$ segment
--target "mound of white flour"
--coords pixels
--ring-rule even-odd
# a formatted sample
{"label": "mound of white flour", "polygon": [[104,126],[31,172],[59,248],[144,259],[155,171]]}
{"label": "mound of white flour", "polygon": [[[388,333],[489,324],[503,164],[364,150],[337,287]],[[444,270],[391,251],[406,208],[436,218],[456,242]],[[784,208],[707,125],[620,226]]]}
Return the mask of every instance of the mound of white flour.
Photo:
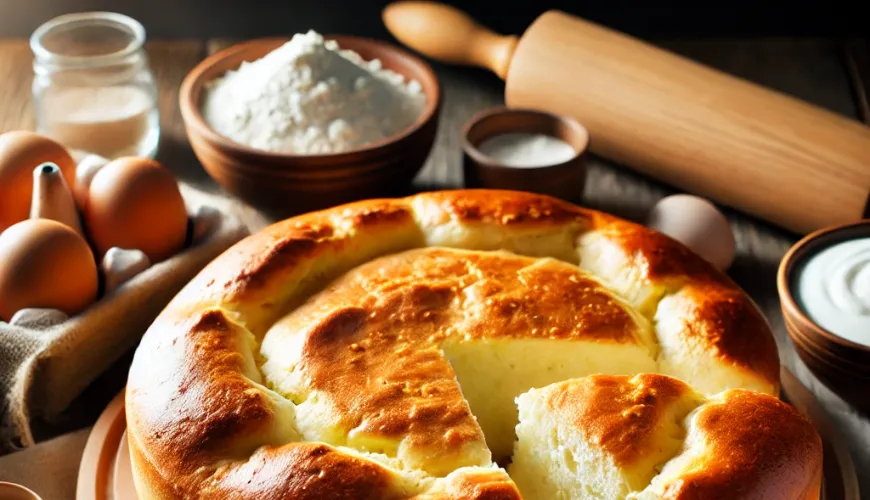
{"label": "mound of white flour", "polygon": [[412,125],[421,114],[425,104],[425,97],[418,82],[405,80],[403,76],[383,68],[379,60],[365,61],[355,52],[340,49],[335,42],[327,41],[315,31],[297,34],[287,43],[258,60],[242,64],[238,70],[230,72],[212,82],[206,90],[202,111],[206,122],[219,133],[235,141],[261,150],[302,154],[317,154],[341,152],[359,147],[398,133]]}

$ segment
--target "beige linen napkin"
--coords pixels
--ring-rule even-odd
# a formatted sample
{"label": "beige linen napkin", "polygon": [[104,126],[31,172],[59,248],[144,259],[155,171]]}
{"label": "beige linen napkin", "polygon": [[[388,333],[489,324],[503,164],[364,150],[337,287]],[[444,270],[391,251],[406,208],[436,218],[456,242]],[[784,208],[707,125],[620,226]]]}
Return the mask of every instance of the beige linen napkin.
{"label": "beige linen napkin", "polygon": [[23,485],[39,495],[45,500],[73,500],[76,496],[77,481],[80,462],[91,428],[87,428],[46,441],[30,448],[0,457],[0,481],[10,482]]}
{"label": "beige linen napkin", "polygon": [[190,213],[211,214],[209,230],[185,250],[169,259],[153,265],[112,293],[102,298],[84,312],[57,325],[43,328],[23,328],[0,321],[0,454],[32,445],[31,419],[38,418],[49,420],[59,415],[86,387],[123,354],[133,348],[152,321],[174,295],[208,263],[233,244],[248,234],[248,230],[231,209],[228,200],[202,192],[182,183],[181,189]]}

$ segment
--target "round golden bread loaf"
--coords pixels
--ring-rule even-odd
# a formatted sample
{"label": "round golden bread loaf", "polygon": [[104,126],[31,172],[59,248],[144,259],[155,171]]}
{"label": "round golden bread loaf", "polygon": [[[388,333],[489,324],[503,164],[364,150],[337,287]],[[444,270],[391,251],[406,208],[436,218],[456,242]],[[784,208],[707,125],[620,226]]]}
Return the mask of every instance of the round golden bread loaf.
{"label": "round golden bread loaf", "polygon": [[[143,499],[185,498],[276,499],[517,499],[521,494],[501,464],[511,461],[518,430],[517,398],[533,389],[597,374],[661,373],[690,384],[701,398],[720,398],[730,424],[741,430],[740,412],[772,405],[779,390],[779,361],[772,333],[756,306],[730,279],[676,241],[633,223],[543,196],[508,191],[456,190],[350,204],[285,220],[245,239],[212,262],[168,305],[142,339],[131,368],[126,394],[128,434],[137,488]],[[803,492],[821,460],[811,452],[804,464],[775,450],[761,449],[754,481]],[[743,436],[794,441],[812,452],[816,436],[786,424],[796,417],[784,404],[764,413],[767,424]],[[676,470],[675,477],[741,480],[727,457],[744,452],[725,448]],[[693,498],[686,492],[670,483],[664,487],[663,498]],[[637,493],[648,488],[639,479],[628,489]],[[656,468],[674,457],[666,453],[657,458]],[[736,437],[729,446],[745,444]],[[622,416],[631,421],[631,407]]]}

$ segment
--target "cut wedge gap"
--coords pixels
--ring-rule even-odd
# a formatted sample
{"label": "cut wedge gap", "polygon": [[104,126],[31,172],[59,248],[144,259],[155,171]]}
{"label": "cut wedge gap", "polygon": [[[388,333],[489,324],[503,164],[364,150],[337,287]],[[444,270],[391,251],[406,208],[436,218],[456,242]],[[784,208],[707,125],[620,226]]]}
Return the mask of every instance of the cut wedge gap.
{"label": "cut wedge gap", "polygon": [[460,343],[446,342],[442,347],[454,371],[463,395],[483,432],[494,461],[503,463],[510,458],[516,436],[517,414],[516,398],[531,389],[543,387],[553,383],[597,373],[632,375],[639,372],[656,370],[655,361],[644,346],[638,345],[570,340],[561,341],[548,339],[488,339]]}

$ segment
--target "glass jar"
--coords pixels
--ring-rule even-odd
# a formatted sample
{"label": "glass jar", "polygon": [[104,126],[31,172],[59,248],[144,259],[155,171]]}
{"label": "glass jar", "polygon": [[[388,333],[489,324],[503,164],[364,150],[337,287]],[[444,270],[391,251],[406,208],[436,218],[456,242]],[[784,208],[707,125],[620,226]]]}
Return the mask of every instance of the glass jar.
{"label": "glass jar", "polygon": [[105,11],[64,15],[51,20],[39,27],[31,36],[30,45],[34,55],[34,79],[32,89],[36,118],[37,132],[57,140],[71,150],[92,153],[111,159],[123,156],[154,157],[159,141],[158,91],[144,48],[145,30],[138,21],[120,14]]}

